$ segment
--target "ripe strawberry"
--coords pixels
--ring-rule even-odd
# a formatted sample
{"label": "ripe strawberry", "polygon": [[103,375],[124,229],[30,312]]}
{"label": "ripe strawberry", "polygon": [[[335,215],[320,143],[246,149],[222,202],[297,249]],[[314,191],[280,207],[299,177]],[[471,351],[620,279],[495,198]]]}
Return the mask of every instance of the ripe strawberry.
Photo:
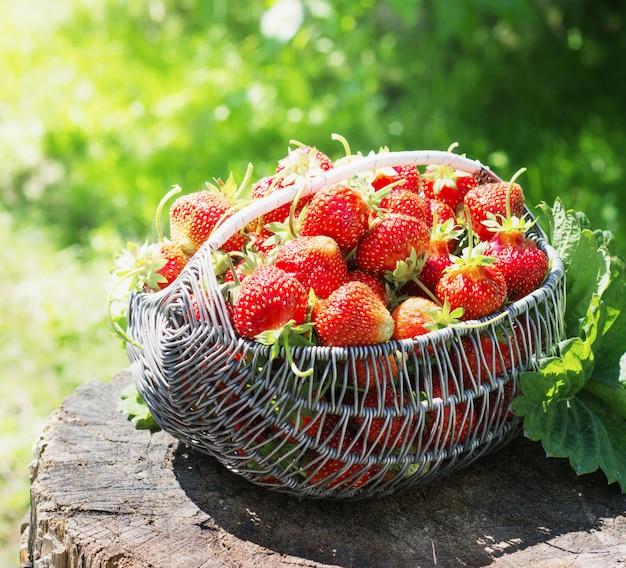
{"label": "ripe strawberry", "polygon": [[483,223],[489,219],[489,214],[496,216],[507,216],[507,195],[510,187],[509,207],[511,215],[522,217],[524,210],[524,195],[521,186],[515,183],[504,182],[482,184],[470,190],[464,197],[464,203],[469,211],[474,232],[481,240],[489,240],[493,233]]}
{"label": "ripe strawberry", "polygon": [[[252,222],[247,230],[253,235],[257,243],[262,243],[273,234],[267,227],[270,223],[284,223],[288,218],[290,214],[292,203],[290,202],[274,209],[263,215],[263,217]],[[269,176],[265,176],[252,185],[251,196],[254,199],[260,199],[289,186],[296,182],[298,178],[291,178],[283,179],[277,174]],[[306,204],[311,200],[312,196],[308,195],[298,199],[294,209],[294,217],[298,216]]]}
{"label": "ripe strawberry", "polygon": [[376,191],[380,190],[393,183],[404,182],[397,186],[397,189],[402,189],[413,193],[418,194],[420,189],[420,173],[416,166],[410,165],[404,166],[395,166],[391,168],[383,168],[376,172],[371,182],[371,184]]}
{"label": "ripe strawberry", "polygon": [[[443,379],[436,375],[432,376],[432,399],[441,399],[445,402],[441,416],[441,420],[437,420],[438,412],[434,409],[428,412],[429,421],[424,431],[424,438],[429,447],[433,447],[436,443],[439,447],[450,447],[466,441],[469,434],[474,432],[474,428],[478,420],[473,408],[468,408],[467,402],[455,402],[453,414],[448,398],[444,396]],[[458,397],[460,395],[454,382],[450,377],[447,382],[447,397],[454,395]]]}
{"label": "ripe strawberry", "polygon": [[389,383],[399,374],[400,370],[397,356],[392,353],[387,355],[372,357],[365,359],[354,359],[354,368],[348,363],[348,371],[355,379],[357,387],[362,389],[369,388],[381,388],[383,383]]}
{"label": "ripe strawberry", "polygon": [[291,182],[295,176],[310,176],[318,175],[333,168],[333,161],[326,155],[314,147],[294,142],[299,145],[293,149],[289,148],[287,156],[278,161],[275,173],[279,174],[285,185]]}
{"label": "ripe strawberry", "polygon": [[448,166],[434,165],[429,165],[426,169],[422,179],[422,190],[425,196],[432,199],[436,199],[448,205],[454,210],[463,202],[464,195],[471,189],[477,185],[477,179],[466,173],[454,169]]}
{"label": "ripe strawberry", "polygon": [[368,228],[369,224],[370,207],[363,198],[359,192],[345,185],[339,184],[329,187],[323,188],[313,196],[304,215],[300,228],[300,234],[304,236],[326,235],[333,238],[338,244],[344,254],[350,252],[357,244]]}
{"label": "ripe strawberry", "polygon": [[448,205],[436,199],[425,198],[430,209],[430,216],[427,224],[432,227],[435,214],[437,217],[438,223],[444,223],[450,219],[455,224],[457,223],[456,212]]}
{"label": "ripe strawberry", "polygon": [[510,198],[511,182],[507,190],[506,215],[498,217],[490,215],[484,224],[487,229],[491,230],[493,235],[485,247],[485,253],[495,258],[494,265],[501,270],[507,283],[508,300],[515,301],[525,296],[537,288],[543,281],[549,269],[549,261],[546,254],[536,246],[535,242],[525,235],[535,222],[529,222],[525,215],[520,217],[513,215],[511,211]]}
{"label": "ripe strawberry", "polygon": [[516,235],[511,234],[497,233],[488,243],[484,253],[495,258],[494,266],[500,269],[504,276],[508,289],[507,300],[515,301],[527,295],[541,285],[549,269],[549,261],[545,253],[537,247],[534,241],[520,233]]}
{"label": "ripe strawberry", "polygon": [[393,339],[408,339],[416,337],[444,327],[456,321],[462,314],[462,310],[451,313],[447,304],[442,307],[431,300],[418,296],[411,296],[404,300],[396,307],[392,313],[394,324],[394,328]]}
{"label": "ripe strawberry", "polygon": [[187,257],[178,245],[166,240],[148,244],[148,241],[139,247],[130,241],[126,247],[115,259],[116,268],[111,272],[116,279],[115,288],[123,282],[128,282],[128,290],[134,290],[147,292],[152,291],[157,291],[166,287],[174,281],[187,263]]}
{"label": "ripe strawberry", "polygon": [[357,281],[362,282],[371,287],[384,304],[387,305],[389,300],[388,295],[387,287],[381,278],[359,268],[354,268],[349,271],[348,278],[349,281]]}
{"label": "ripe strawberry", "polygon": [[[207,239],[216,227],[234,212],[233,205],[228,199],[219,193],[208,189],[181,196],[172,205],[169,212],[170,222],[170,234],[171,240],[179,244],[186,254],[193,255]],[[244,236],[238,232],[228,239],[221,248],[226,252],[230,252],[242,249],[244,244]]]}
{"label": "ripe strawberry", "polygon": [[385,342],[391,338],[393,331],[393,320],[385,305],[371,288],[362,282],[348,282],[333,292],[327,299],[318,301],[313,310],[313,318],[318,336],[321,344],[329,346],[368,345]]}
{"label": "ripe strawberry", "polygon": [[482,254],[482,247],[472,245],[473,238],[470,230],[469,246],[464,249],[461,257],[455,257],[453,265],[447,268],[442,275],[434,291],[441,302],[449,302],[451,309],[464,308],[464,313],[461,319],[468,320],[476,319],[490,314],[501,308],[507,296],[506,282],[502,273],[497,267],[493,266],[494,257],[487,257]]}
{"label": "ripe strawberry", "polygon": [[431,223],[431,215],[430,208],[427,201],[418,194],[402,188],[397,188],[391,192],[380,201],[378,208],[390,213],[400,213],[416,217],[424,222],[428,225]]}
{"label": "ripe strawberry", "polygon": [[419,280],[425,285],[427,289],[434,293],[441,276],[446,269],[453,264],[450,254],[456,249],[462,230],[457,226],[453,220],[448,220],[443,223],[437,223],[437,213],[435,213],[432,227],[430,233],[430,239],[429,254],[419,275]]}
{"label": "ripe strawberry", "polygon": [[316,296],[320,298],[326,298],[336,289],[348,281],[348,269],[347,264],[335,240],[330,237],[320,235],[316,236],[301,236],[285,243],[279,248],[275,258],[275,265],[298,279],[307,289],[312,288]]}
{"label": "ripe strawberry", "polygon": [[374,223],[358,244],[355,256],[356,263],[363,269],[377,275],[381,276],[388,272],[393,273],[398,267],[398,263],[412,264],[404,276],[406,282],[414,276],[417,277],[427,255],[430,237],[428,226],[422,221],[412,216],[395,213],[391,213]]}
{"label": "ripe strawberry", "polygon": [[[384,392],[383,408],[380,408],[379,394],[375,389],[369,390],[363,401],[363,407],[373,409],[377,413],[381,411],[389,412],[393,409],[395,416],[390,419],[383,417],[372,418],[368,428],[366,437],[368,441],[374,443],[378,449],[399,448],[403,445],[411,442],[414,431],[415,417],[403,416],[402,405],[408,404],[408,400],[403,401],[399,392],[387,387]],[[363,427],[367,419],[361,416],[357,416],[354,421],[359,429]]]}
{"label": "ripe strawberry", "polygon": [[[187,263],[188,259],[182,248],[176,243],[166,241],[162,241],[154,244],[152,248],[151,258],[154,262],[160,260],[165,261],[164,266],[155,272],[162,277],[157,283],[158,289],[163,289],[170,285],[180,274]],[[150,288],[154,289],[154,286],[147,282],[144,289]]]}
{"label": "ripe strawberry", "polygon": [[[307,469],[311,476],[309,482],[313,485],[319,485],[322,489],[339,488],[355,489],[363,485],[374,474],[374,468],[357,462],[349,466],[346,462],[340,459],[327,458],[320,468],[320,460],[316,456]],[[328,446],[343,453],[349,453],[357,456],[362,453],[362,444],[354,440],[354,434],[348,429],[342,436],[342,430],[336,428],[336,421],[332,420],[328,421],[329,416],[322,427],[321,440],[325,441]]]}
{"label": "ripe strawberry", "polygon": [[241,337],[253,339],[259,334],[267,330],[277,330],[292,320],[295,325],[303,324],[307,315],[308,301],[308,293],[304,286],[294,277],[273,265],[260,265],[242,282],[237,301],[233,307],[233,323],[237,332]]}

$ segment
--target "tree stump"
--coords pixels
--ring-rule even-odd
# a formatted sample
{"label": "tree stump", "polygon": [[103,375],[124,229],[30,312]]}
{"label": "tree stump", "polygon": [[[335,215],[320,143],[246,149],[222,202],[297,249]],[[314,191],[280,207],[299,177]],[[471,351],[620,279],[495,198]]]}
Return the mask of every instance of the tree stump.
{"label": "tree stump", "polygon": [[32,472],[30,520],[25,525],[20,553],[23,568],[209,568],[340,567],[345,568],[464,567],[617,567],[626,565],[626,497],[600,473],[577,477],[565,459],[547,459],[540,445],[521,437],[501,450],[448,477],[396,496],[358,502],[301,500],[260,488],[229,472],[214,459],[196,452],[164,432],[137,431],[117,409],[120,391],[131,380],[128,371],[123,371],[109,384],[92,383],[78,389],[50,417],[35,447]]}

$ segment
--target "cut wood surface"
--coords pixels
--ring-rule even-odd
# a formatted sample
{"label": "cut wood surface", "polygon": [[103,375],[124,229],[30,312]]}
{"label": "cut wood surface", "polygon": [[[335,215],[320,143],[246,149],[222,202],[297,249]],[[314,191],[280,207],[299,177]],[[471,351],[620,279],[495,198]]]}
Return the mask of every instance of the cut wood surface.
{"label": "cut wood surface", "polygon": [[482,458],[460,472],[402,494],[363,502],[301,500],[260,488],[230,472],[212,458],[194,451],[164,432],[139,431],[118,411],[119,391],[131,381],[129,371],[121,371],[109,384],[93,383],[81,387],[50,416],[35,446],[32,473],[30,520],[24,526],[21,554],[22,567],[40,568],[225,568],[324,567],[365,568],[470,567],[609,568],[626,566],[626,497],[600,473],[577,477],[566,460],[546,458],[541,445],[520,437],[498,452]]}

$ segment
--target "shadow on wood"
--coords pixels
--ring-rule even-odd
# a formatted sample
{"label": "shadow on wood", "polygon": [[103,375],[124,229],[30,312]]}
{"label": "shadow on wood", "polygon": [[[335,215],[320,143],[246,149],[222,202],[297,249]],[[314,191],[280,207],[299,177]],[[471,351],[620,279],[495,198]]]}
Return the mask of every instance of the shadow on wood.
{"label": "shadow on wood", "polygon": [[541,567],[613,567],[625,566],[626,498],[599,473],[577,478],[566,460],[546,459],[541,446],[521,437],[503,449],[446,478],[399,495],[357,502],[301,500],[260,488],[230,472],[213,459],[195,451],[162,432],[137,431],[117,410],[120,390],[130,381],[129,372],[123,371],[109,384],[91,384],[80,388],[51,415],[36,446],[32,477],[30,521],[23,532],[22,566],[43,567],[141,568],[259,567],[266,568],[290,566],[365,568],[452,566]]}

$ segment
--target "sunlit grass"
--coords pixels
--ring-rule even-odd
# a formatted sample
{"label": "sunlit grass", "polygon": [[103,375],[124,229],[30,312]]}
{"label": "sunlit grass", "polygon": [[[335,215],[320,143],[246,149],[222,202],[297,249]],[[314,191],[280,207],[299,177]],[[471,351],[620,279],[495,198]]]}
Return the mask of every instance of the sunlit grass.
{"label": "sunlit grass", "polygon": [[78,247],[57,251],[48,231],[31,228],[18,229],[8,213],[0,211],[0,263],[2,267],[2,301],[0,305],[0,349],[2,396],[0,400],[0,566],[13,566],[17,564],[19,524],[29,507],[29,464],[32,458],[32,447],[48,415],[82,383],[107,381],[120,369],[127,366],[127,360],[118,340],[112,337],[106,322],[106,286],[113,248],[120,246],[114,236],[95,239],[89,255],[95,255],[88,263],[79,259],[83,252]]}

